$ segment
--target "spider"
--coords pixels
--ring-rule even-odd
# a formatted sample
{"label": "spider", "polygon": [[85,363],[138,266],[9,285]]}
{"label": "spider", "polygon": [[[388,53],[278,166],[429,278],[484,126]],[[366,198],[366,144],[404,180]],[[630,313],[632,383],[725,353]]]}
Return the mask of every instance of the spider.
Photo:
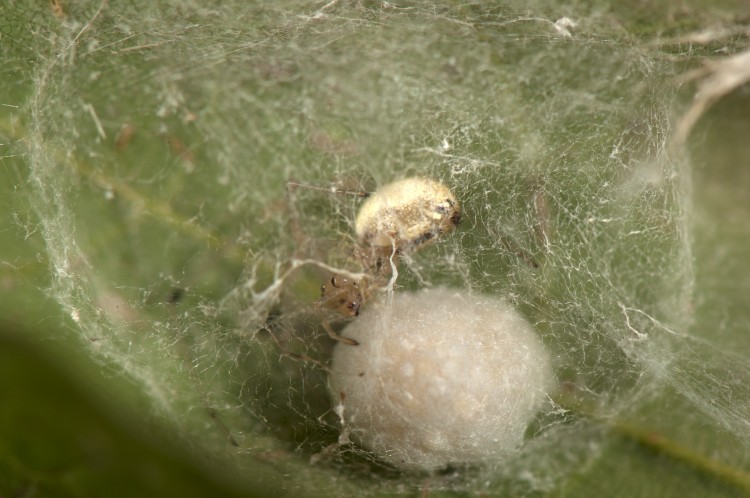
{"label": "spider", "polygon": [[[321,295],[314,305],[319,308],[327,308],[347,317],[356,317],[369,297],[373,288],[385,288],[394,281],[397,274],[396,266],[400,255],[414,252],[428,245],[444,234],[453,230],[461,221],[460,205],[449,188],[441,182],[422,177],[412,177],[392,182],[379,188],[373,193],[333,188],[329,189],[311,186],[292,181],[287,182],[290,188],[298,187],[309,188],[335,194],[355,195],[366,199],[360,209],[355,221],[355,229],[358,244],[355,250],[355,256],[362,261],[364,272],[360,277],[335,273],[321,287]],[[325,319],[321,324],[330,337],[345,344],[356,346],[359,342],[341,336],[333,331],[329,322]]]}

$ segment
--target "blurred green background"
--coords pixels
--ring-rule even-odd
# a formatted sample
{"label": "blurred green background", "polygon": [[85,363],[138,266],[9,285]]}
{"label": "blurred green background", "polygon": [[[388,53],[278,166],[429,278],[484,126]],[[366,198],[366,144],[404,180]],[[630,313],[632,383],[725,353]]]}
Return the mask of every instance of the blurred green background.
{"label": "blurred green background", "polygon": [[[454,144],[482,137],[462,150],[511,162],[545,162],[573,141],[584,146],[569,153],[594,164],[620,129],[612,122],[634,117],[620,108],[653,108],[677,121],[693,99],[695,85],[680,78],[690,70],[748,49],[750,11],[745,3],[574,3],[280,2],[276,4],[233,2],[11,2],[0,7],[0,328],[0,496],[332,496],[380,495],[723,496],[750,496],[750,430],[740,431],[734,421],[750,418],[750,368],[741,368],[750,353],[750,193],[750,88],[746,83],[719,100],[700,120],[676,157],[688,156],[692,188],[679,192],[687,197],[692,288],[689,353],[657,348],[652,365],[675,370],[664,389],[620,398],[609,407],[590,459],[575,460],[543,484],[486,486],[428,477],[309,463],[336,431],[309,422],[327,409],[317,395],[326,379],[309,366],[280,360],[275,348],[245,330],[259,318],[242,302],[273,281],[274,264],[295,250],[285,238],[283,180],[292,175],[314,182],[360,178],[371,188],[406,164],[406,171],[422,173],[419,156],[407,154],[426,135],[441,140],[438,128],[463,111],[468,125],[491,127],[484,134],[452,128]],[[511,68],[555,37],[556,67],[540,56],[540,78],[503,104],[510,127],[478,118],[485,84],[510,67],[507,83],[528,74]],[[530,130],[525,115],[543,116],[545,110],[523,107],[536,99],[558,114],[567,97],[586,108],[591,95],[613,105],[613,120],[599,123],[551,116],[549,130]],[[329,203],[302,199],[313,230],[334,237],[355,207],[348,202]],[[407,81],[435,68],[435,94],[391,94],[381,88],[420,88]],[[643,85],[658,87],[649,93],[634,85],[623,90],[606,78],[616,73],[630,84],[640,80],[620,65],[658,74]],[[352,69],[352,86],[336,85],[351,57],[374,61],[367,71]],[[387,57],[398,45],[416,44],[425,64]],[[482,186],[475,177],[457,175],[460,194],[477,199]],[[570,45],[553,23],[564,16],[576,21]],[[318,274],[295,282],[303,300],[314,294]],[[458,261],[436,265],[448,279],[461,280]],[[647,129],[629,152],[669,140],[654,140]],[[474,62],[488,78],[473,81],[462,72]],[[501,255],[492,285],[515,263]],[[448,174],[441,162],[427,158],[427,171]],[[706,394],[699,386],[710,378],[720,388]],[[481,235],[464,235],[467,242],[482,247]],[[523,223],[510,207],[500,216]],[[376,81],[380,59],[391,64]],[[643,157],[655,157],[664,151],[643,148]],[[521,233],[517,238],[524,248],[534,243]],[[305,414],[278,407],[304,405]],[[520,189],[511,186],[508,195],[518,201]],[[473,226],[491,226],[477,214]],[[653,267],[654,276],[672,269]],[[359,42],[359,24],[368,30]],[[495,53],[498,41],[510,47]],[[590,58],[591,72],[580,74]]]}

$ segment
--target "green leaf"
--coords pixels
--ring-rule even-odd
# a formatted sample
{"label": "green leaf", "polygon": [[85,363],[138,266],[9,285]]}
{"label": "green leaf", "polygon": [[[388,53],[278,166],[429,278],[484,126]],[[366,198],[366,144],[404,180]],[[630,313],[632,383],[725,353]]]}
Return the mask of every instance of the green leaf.
{"label": "green leaf", "polygon": [[[0,7],[0,228],[0,311],[7,324],[1,340],[0,494],[56,496],[282,494],[324,496],[392,495],[729,496],[750,492],[747,414],[750,409],[748,262],[748,99],[742,77],[690,108],[693,93],[719,81],[711,75],[738,75],[717,62],[748,49],[735,5],[627,6],[616,4],[401,2],[170,2],[55,2],[34,5],[16,1]],[[401,471],[356,445],[340,442],[341,425],[328,392],[326,369],[333,348],[314,303],[331,269],[359,273],[353,224],[360,199],[301,188],[287,193],[286,181],[366,192],[406,176],[429,176],[449,184],[463,207],[465,222],[431,247],[403,258],[396,292],[446,285],[461,293],[498,295],[512,304],[533,324],[553,359],[558,388],[527,432],[524,445],[506,461],[426,475]]]}

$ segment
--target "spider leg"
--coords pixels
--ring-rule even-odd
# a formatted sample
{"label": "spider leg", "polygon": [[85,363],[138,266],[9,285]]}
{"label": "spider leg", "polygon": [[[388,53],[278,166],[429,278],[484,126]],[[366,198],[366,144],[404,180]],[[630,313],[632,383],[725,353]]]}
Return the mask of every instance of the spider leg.
{"label": "spider leg", "polygon": [[306,355],[291,352],[283,345],[271,328],[266,325],[262,327],[262,330],[266,331],[272,339],[282,356],[298,361],[308,362],[316,366],[322,370],[330,373],[330,369],[321,362]]}
{"label": "spider leg", "polygon": [[364,198],[370,197],[373,193],[361,190],[352,190],[344,188],[340,188],[335,186],[328,187],[324,187],[302,183],[294,179],[289,179],[287,182],[287,189],[290,190],[298,188],[304,188],[318,191],[330,194],[341,194],[354,196]]}
{"label": "spider leg", "polygon": [[359,342],[355,340],[341,336],[334,331],[333,330],[328,320],[322,320],[321,324],[331,338],[338,341],[351,346],[358,346]]}

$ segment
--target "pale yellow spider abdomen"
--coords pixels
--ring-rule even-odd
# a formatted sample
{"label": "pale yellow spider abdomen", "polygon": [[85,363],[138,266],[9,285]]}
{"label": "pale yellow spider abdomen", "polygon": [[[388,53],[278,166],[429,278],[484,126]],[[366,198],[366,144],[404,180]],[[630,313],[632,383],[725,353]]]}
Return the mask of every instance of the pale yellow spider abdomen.
{"label": "pale yellow spider abdomen", "polygon": [[451,190],[441,182],[421,177],[413,177],[393,182],[380,188],[368,198],[361,207],[355,222],[355,228],[358,239],[363,246],[393,248],[398,251],[417,249],[423,244],[453,229],[461,221],[461,213],[459,204]]}

